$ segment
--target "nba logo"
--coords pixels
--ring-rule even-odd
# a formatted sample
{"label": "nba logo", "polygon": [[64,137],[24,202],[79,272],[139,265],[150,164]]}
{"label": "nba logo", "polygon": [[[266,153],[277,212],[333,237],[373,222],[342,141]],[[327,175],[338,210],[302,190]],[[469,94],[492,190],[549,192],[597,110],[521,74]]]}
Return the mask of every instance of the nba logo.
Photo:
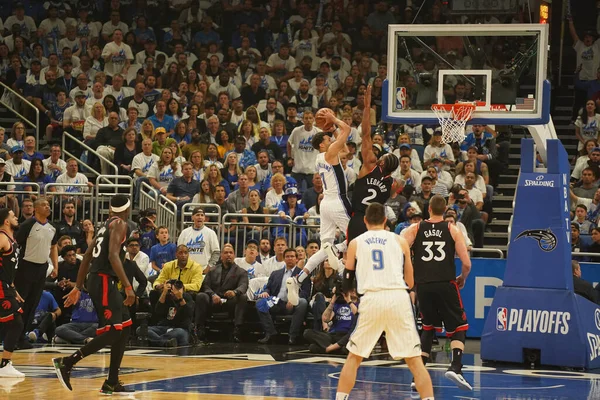
{"label": "nba logo", "polygon": [[399,110],[405,110],[406,108],[406,88],[404,87],[398,87],[396,90],[396,109]]}
{"label": "nba logo", "polygon": [[507,329],[507,308],[501,307],[500,306],[497,310],[497,320],[496,329],[499,331],[506,331]]}

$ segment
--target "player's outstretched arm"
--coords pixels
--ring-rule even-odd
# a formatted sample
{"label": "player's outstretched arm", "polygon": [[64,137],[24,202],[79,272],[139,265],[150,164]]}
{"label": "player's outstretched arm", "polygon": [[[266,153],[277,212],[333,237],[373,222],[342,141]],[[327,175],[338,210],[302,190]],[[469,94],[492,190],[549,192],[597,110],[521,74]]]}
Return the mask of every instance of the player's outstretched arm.
{"label": "player's outstretched arm", "polygon": [[353,287],[355,276],[355,268],[357,245],[356,240],[352,240],[349,245],[347,251],[347,257],[346,261],[345,268],[342,280],[342,287],[344,291],[350,291]]}
{"label": "player's outstretched arm", "polygon": [[325,158],[328,163],[331,163],[337,160],[339,153],[343,151],[346,145],[351,130],[350,126],[341,120],[337,118],[333,112],[329,112],[325,114],[328,123],[332,123],[338,126],[339,132],[337,136],[335,141],[331,143],[326,153]]}
{"label": "player's outstretched arm", "polygon": [[363,158],[363,164],[359,173],[359,177],[371,171],[375,166],[377,159],[373,151],[373,144],[371,132],[370,116],[371,98],[371,92],[372,86],[368,85],[364,95],[364,105],[363,116],[361,124],[361,136],[362,140],[361,145],[361,154]]}
{"label": "player's outstretched arm", "polygon": [[135,294],[131,285],[125,273],[123,265],[119,255],[120,255],[121,246],[123,245],[123,238],[125,238],[127,233],[127,226],[125,222],[119,219],[118,219],[113,222],[114,226],[110,233],[109,252],[108,258],[111,265],[124,288],[127,297],[124,304],[130,306],[135,300]]}
{"label": "player's outstretched arm", "polygon": [[397,236],[396,239],[399,243],[402,249],[404,257],[404,268],[403,266],[404,274],[404,279],[411,290],[414,285],[414,272],[411,257],[410,247],[407,242],[403,237]]}
{"label": "player's outstretched arm", "polygon": [[453,225],[451,228],[451,234],[455,242],[455,247],[456,253],[461,261],[462,267],[461,275],[457,278],[457,282],[460,288],[464,287],[464,284],[470,272],[471,268],[471,262],[470,258],[464,239],[463,235],[457,227]]}

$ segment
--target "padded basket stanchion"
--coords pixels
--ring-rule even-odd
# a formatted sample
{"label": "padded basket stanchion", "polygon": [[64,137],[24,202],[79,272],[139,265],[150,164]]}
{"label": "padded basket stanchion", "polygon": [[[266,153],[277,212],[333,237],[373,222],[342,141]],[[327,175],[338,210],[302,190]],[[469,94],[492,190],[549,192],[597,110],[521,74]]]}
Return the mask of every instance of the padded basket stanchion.
{"label": "padded basket stanchion", "polygon": [[455,104],[433,104],[431,108],[438,118],[442,131],[442,143],[449,143],[456,142],[461,143],[465,138],[465,126],[467,121],[471,119],[472,114],[476,107],[470,103],[459,103]]}

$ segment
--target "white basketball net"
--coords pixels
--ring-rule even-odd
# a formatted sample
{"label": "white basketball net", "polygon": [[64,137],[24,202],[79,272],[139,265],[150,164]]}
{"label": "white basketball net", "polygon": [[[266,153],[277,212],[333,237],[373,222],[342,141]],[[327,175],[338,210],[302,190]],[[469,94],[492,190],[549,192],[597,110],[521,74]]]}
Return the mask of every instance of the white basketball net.
{"label": "white basketball net", "polygon": [[476,107],[472,104],[458,103],[456,104],[433,104],[431,108],[438,118],[442,132],[442,143],[449,143],[456,142],[460,143],[464,141],[465,137],[465,126],[468,120],[470,120],[472,114]]}

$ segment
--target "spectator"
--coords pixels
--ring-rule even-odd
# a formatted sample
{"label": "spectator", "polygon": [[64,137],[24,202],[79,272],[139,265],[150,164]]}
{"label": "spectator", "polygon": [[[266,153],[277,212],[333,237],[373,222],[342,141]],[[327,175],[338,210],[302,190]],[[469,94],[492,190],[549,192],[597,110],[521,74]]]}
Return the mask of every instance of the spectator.
{"label": "spectator", "polygon": [[134,94],[132,96],[124,98],[121,102],[121,107],[126,109],[133,108],[137,109],[138,113],[138,118],[143,119],[147,118],[153,114],[153,105],[145,98],[146,86],[143,82],[139,82],[135,84],[134,90]]}
{"label": "spectator", "polygon": [[161,292],[168,281],[173,280],[180,280],[183,284],[186,292],[191,295],[198,293],[200,291],[203,280],[204,279],[201,266],[190,258],[187,246],[183,245],[179,245],[177,248],[176,259],[172,261],[165,263],[158,277],[154,283],[154,289]]}
{"label": "spectator", "polygon": [[61,174],[66,170],[66,162],[61,159],[61,146],[58,144],[52,144],[50,148],[50,157],[43,159],[44,173],[51,176],[53,182]]}
{"label": "spectator", "polygon": [[30,170],[31,166],[31,162],[23,159],[24,149],[20,146],[15,146],[11,148],[10,154],[12,158],[6,161],[5,171],[16,181],[22,181],[27,174]]}
{"label": "spectator", "polygon": [[231,208],[237,212],[239,212],[243,209],[249,207],[250,203],[249,198],[249,191],[250,193],[248,177],[246,174],[240,174],[238,180],[238,189],[230,193],[227,199],[227,201],[230,205]]}
{"label": "spectator", "polygon": [[463,236],[468,251],[471,251],[472,247],[472,243],[469,237],[466,229],[463,223],[457,220],[456,210],[452,209],[448,209],[445,214],[444,221],[448,222],[457,226]]}
{"label": "spectator", "polygon": [[[254,165],[256,172],[256,183],[262,188],[265,184],[265,180],[273,174],[272,169],[271,163],[269,161],[269,152],[263,149],[258,151],[257,156],[258,163]],[[251,167],[247,167],[247,169]]]}
{"label": "spectator", "polygon": [[427,167],[433,163],[434,159],[442,161],[443,169],[447,171],[455,165],[454,155],[451,147],[449,144],[442,142],[442,131],[436,129],[433,134],[428,145],[426,147],[424,151],[423,162],[423,166]]}
{"label": "spectator", "polygon": [[173,151],[168,146],[162,150],[161,155],[159,160],[151,166],[147,174],[147,176],[151,186],[160,194],[165,195],[167,194],[167,188],[171,181],[177,177],[183,176],[182,175],[181,167],[174,159]]}
{"label": "spectator", "polygon": [[265,99],[267,94],[265,88],[261,87],[261,78],[258,74],[254,74],[249,77],[249,84],[243,87],[241,91],[241,96],[243,104],[249,106],[257,106],[261,100]]}
{"label": "spectator", "polygon": [[[85,92],[77,89],[74,94],[75,104],[66,109],[63,115],[63,120],[62,127],[69,133],[79,138],[84,138],[83,134],[86,121],[91,116],[90,111],[85,105],[87,96]],[[90,95],[91,97],[91,90]]]}
{"label": "spectator", "polygon": [[[156,304],[153,317],[159,320],[158,325],[148,327],[148,340],[151,345],[168,347],[187,346],[189,343],[189,332],[194,311],[194,304],[190,296],[185,296],[185,285],[179,279],[170,279],[164,283],[160,297]],[[140,334],[141,327],[137,329],[137,334]]]}
{"label": "spectator", "polygon": [[317,270],[313,280],[312,296],[311,299],[312,312],[314,319],[313,324],[314,322],[313,330],[318,332],[327,331],[321,318],[327,306],[335,302],[334,288],[341,282],[340,278],[335,270],[330,265],[327,259]]}
{"label": "spectator", "polygon": [[306,111],[303,116],[304,125],[293,130],[289,138],[287,146],[288,146],[287,154],[293,161],[292,176],[298,183],[299,190],[309,189],[312,185],[312,177],[315,171],[315,165],[318,152],[312,145],[312,137],[318,132],[317,128],[313,126],[314,120],[314,114],[310,111]]}
{"label": "spectator", "polygon": [[[576,162],[571,175],[571,181],[579,181],[581,177],[582,170],[587,167],[590,166],[590,162],[597,165],[600,164],[600,149],[596,140],[595,139],[591,140],[586,140],[584,147],[580,153],[581,155],[577,158]],[[582,152],[585,154],[581,154]]]}
{"label": "spectator", "polygon": [[473,243],[475,248],[482,248],[485,228],[485,224],[481,217],[480,213],[475,206],[470,198],[468,191],[465,189],[461,189],[456,197],[451,193],[448,201],[448,205],[454,208],[457,214],[458,220],[464,224],[470,239]]}
{"label": "spectator", "polygon": [[308,304],[307,300],[310,292],[310,280],[305,280],[302,284],[299,295],[300,298],[298,306],[293,306],[288,300],[288,290],[285,283],[288,278],[298,275],[301,271],[297,266],[297,254],[295,250],[288,248],[284,252],[285,267],[273,272],[270,276],[264,292],[259,295],[260,299],[257,303],[257,309],[260,321],[266,335],[258,342],[262,344],[268,344],[277,333],[274,326],[272,316],[279,314],[292,314],[292,321],[289,333],[289,338],[288,342],[291,346],[297,344],[301,334],[302,326],[307,310]]}
{"label": "spectator", "polygon": [[35,159],[44,160],[44,155],[36,150],[36,140],[34,136],[27,136],[24,141],[24,150],[23,159],[28,161],[32,161]]}
{"label": "spectator", "polygon": [[132,175],[133,160],[137,154],[141,153],[141,143],[137,139],[137,133],[135,128],[127,128],[123,133],[120,143],[115,146],[114,153],[114,162],[117,166],[121,175]]}
{"label": "spectator", "polygon": [[[36,308],[33,320],[30,326],[33,329],[27,333],[30,343],[42,342],[40,343],[48,343],[49,339],[53,337],[56,327],[56,320],[61,314],[61,310],[53,296],[49,291],[43,290],[39,303]],[[27,330],[30,327],[26,327]]]}
{"label": "spectator", "polygon": [[177,246],[173,243],[170,242],[168,227],[161,226],[156,229],[156,238],[158,239],[158,243],[151,247],[149,259],[152,265],[152,269],[158,273],[160,273],[165,263],[172,261],[176,258],[176,250]]}
{"label": "spectator", "polygon": [[80,222],[76,220],[76,207],[74,201],[66,201],[62,203],[62,219],[54,224],[58,237],[66,236],[70,237],[73,245],[77,247],[79,241],[83,240],[83,230]]}
{"label": "spectator", "polygon": [[248,149],[246,143],[246,139],[242,136],[237,136],[234,143],[234,152],[231,152],[237,154],[239,166],[243,169],[251,165],[255,165],[257,162],[256,156],[253,151]]}
{"label": "spectator", "polygon": [[101,102],[97,101],[99,102],[94,103],[91,109],[90,115],[86,118],[85,123],[83,129],[83,138],[88,146],[91,141],[95,139],[98,131],[102,128],[108,125],[108,119],[106,118],[106,114],[105,109]]}
{"label": "spectator", "polygon": [[[46,192],[46,185],[54,182],[49,175],[44,174],[43,168],[43,164],[41,159],[35,158],[31,163],[30,169],[27,175],[23,177],[23,183],[36,183],[39,187],[39,191],[43,196]],[[34,188],[31,186],[24,186],[22,190],[31,192]],[[55,192],[57,188],[52,187],[47,190],[49,192]],[[34,202],[37,198],[37,195],[31,194],[30,196]]]}
{"label": "spectator", "polygon": [[234,262],[234,250],[233,246],[229,244],[225,244],[221,256],[221,261],[212,269],[207,273],[202,285],[201,293],[198,294],[196,300],[196,327],[198,331],[198,337],[201,338],[205,337],[204,329],[207,317],[213,312],[217,312],[221,310],[227,311],[229,314],[233,314],[234,320],[233,340],[238,343],[241,342],[241,331],[244,321],[244,314],[246,307],[247,300],[246,293],[248,289],[248,273]]}
{"label": "spectator", "polygon": [[193,166],[191,162],[184,162],[182,165],[182,177],[174,178],[168,185],[166,197],[170,200],[176,203],[178,210],[180,210],[185,204],[190,203],[193,198],[200,190],[200,182],[194,179]]}
{"label": "spectator", "polygon": [[401,156],[399,168],[391,176],[398,181],[401,188],[405,188],[407,185],[418,190],[421,186],[421,176],[418,172],[411,168],[411,160],[410,156]]}
{"label": "spectator", "polygon": [[593,168],[588,167],[588,168],[583,169],[581,179],[581,185],[572,188],[574,194],[579,197],[586,198],[592,198],[597,189],[598,189],[597,178],[595,171]]}
{"label": "spectator", "polygon": [[572,260],[573,285],[573,289],[575,293],[581,296],[594,303],[599,304],[598,291],[594,289],[593,284],[581,278],[581,269],[578,261]]}
{"label": "spectator", "polygon": [[498,178],[504,168],[504,164],[501,160],[508,154],[508,142],[502,142],[497,147],[496,138],[497,134],[495,130],[488,125],[472,125],[472,132],[468,133],[461,145],[461,150],[466,150],[472,146],[477,147],[477,159],[486,163],[490,171],[490,184],[495,188],[498,183]]}
{"label": "spectator", "polygon": [[[155,133],[158,134],[158,128],[164,128],[168,136],[173,135],[175,126],[175,121],[172,116],[166,114],[166,102],[162,100],[156,101],[156,110],[155,114],[148,118],[153,124],[156,130]],[[174,141],[175,139],[169,138],[170,139]]]}
{"label": "spectator", "polygon": [[[132,60],[133,62],[134,57],[130,46],[122,42],[123,38],[123,30],[117,29],[112,32],[112,42],[107,43],[103,49],[101,55],[105,62],[104,71],[106,74],[109,81],[112,82],[112,77],[118,74],[125,76],[127,76]],[[103,27],[103,37],[105,37],[105,30]],[[105,41],[108,41],[108,35],[106,35]],[[128,31],[125,28],[125,33]]]}
{"label": "spectator", "polygon": [[152,140],[148,138],[142,140],[142,151],[135,155],[132,161],[131,168],[135,178],[134,185],[134,204],[139,204],[139,193],[141,189],[141,183],[144,182],[149,183],[148,174],[151,167],[160,160],[160,157],[152,152]]}
{"label": "spectator", "polygon": [[[346,352],[345,346],[350,339],[350,335],[356,325],[358,309],[357,305],[358,301],[355,290],[348,292],[342,292],[341,295],[334,293],[328,306],[323,312],[322,317],[319,321],[315,321],[315,325],[320,324],[320,330],[304,330],[304,338],[310,343],[309,348],[310,353],[321,353]],[[335,290],[341,289],[341,285],[337,285]]]}
{"label": "spectator", "polygon": [[577,150],[579,151],[583,149],[587,140],[597,140],[600,133],[600,115],[597,111],[596,103],[592,100],[588,100],[585,104],[585,110],[577,118],[575,122],[575,130],[576,136],[579,141]]}
{"label": "spectator", "polygon": [[86,344],[96,336],[96,330],[98,327],[98,318],[92,301],[87,292],[83,291],[78,302],[74,305],[70,322],[56,327],[55,336],[53,342],[56,344]]}
{"label": "spectator", "polygon": [[[136,264],[138,268],[144,275],[147,279],[151,276],[157,276],[156,272],[151,266],[149,257],[144,252],[140,251],[141,247],[140,240],[134,237],[130,237],[127,241],[127,252],[124,259],[132,261]],[[136,279],[133,285],[134,289],[137,293],[138,288],[140,288],[140,284]],[[142,285],[142,292],[147,289]],[[142,295],[137,297],[143,297]]]}
{"label": "spectator", "polygon": [[[78,161],[72,158],[67,161],[67,165],[66,172],[62,174],[56,179],[56,183],[61,185],[57,187],[57,192],[62,193],[81,193],[88,192],[89,188],[93,187],[93,183],[89,182],[86,176],[78,171]],[[77,197],[75,201],[77,206],[81,206],[83,202],[81,198]]]}
{"label": "spectator", "polygon": [[[25,198],[21,203],[21,214],[19,218],[19,225],[29,218],[33,217],[34,213],[33,201],[29,198]],[[3,165],[0,159],[0,174],[2,171],[2,167]],[[7,198],[9,204],[12,202],[8,194]],[[16,199],[13,198],[16,205]],[[8,209],[9,208],[13,209],[9,205]],[[5,177],[8,174],[4,174]]]}
{"label": "spectator", "polygon": [[[319,106],[317,96],[310,93],[309,90],[309,82],[303,79],[300,83],[298,93],[289,101],[295,104],[298,115],[304,119],[304,114],[309,111],[311,114],[317,110]],[[290,153],[288,148],[288,150],[288,156]],[[288,117],[289,119],[289,112]],[[306,127],[306,121],[305,124]]]}
{"label": "spectator", "polygon": [[591,222],[586,219],[588,212],[588,210],[586,206],[582,204],[577,204],[575,212],[575,217],[572,222],[577,223],[579,230],[581,234],[588,235],[591,233],[591,229],[596,226]]}
{"label": "spectator", "polygon": [[[259,270],[262,265],[258,259],[258,249],[259,243],[254,239],[250,239],[246,241],[244,257],[236,258],[234,260],[235,265],[243,269],[247,272],[248,278],[250,280],[255,278],[255,273],[258,268]],[[254,298],[254,296],[248,296],[250,297]]]}
{"label": "spectator", "polygon": [[179,246],[186,245],[191,255],[191,259],[201,266],[205,274],[209,273],[210,268],[214,267],[219,260],[220,252],[219,242],[216,233],[211,229],[204,225],[206,217],[203,208],[199,207],[194,207],[192,214],[192,218],[194,225],[183,230],[180,234],[177,242]]}
{"label": "spectator", "polygon": [[[108,125],[98,130],[95,140],[98,154],[110,161],[114,161],[115,148],[124,142],[123,137],[123,130],[119,125],[119,114],[113,111],[108,114]],[[109,164],[100,158],[101,172],[104,176],[110,173],[118,173],[118,171],[109,171]]]}

